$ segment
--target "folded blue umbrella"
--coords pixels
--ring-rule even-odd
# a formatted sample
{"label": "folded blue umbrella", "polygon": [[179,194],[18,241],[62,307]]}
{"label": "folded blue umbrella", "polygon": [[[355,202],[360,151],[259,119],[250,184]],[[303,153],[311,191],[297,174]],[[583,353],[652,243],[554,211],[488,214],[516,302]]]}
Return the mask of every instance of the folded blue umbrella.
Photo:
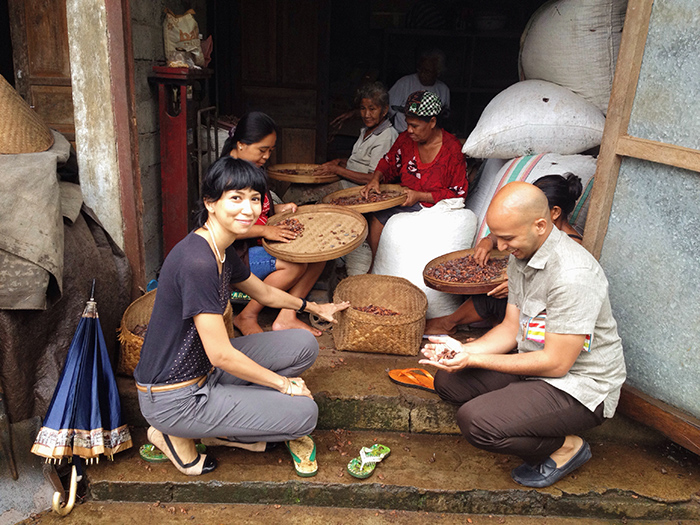
{"label": "folded blue umbrella", "polygon": [[94,294],[95,284],[93,280],[91,296],[85,307],[67,354],[67,359],[43,423],[31,451],[40,456],[59,461],[64,457],[71,458],[75,455],[88,459],[98,458],[101,453],[111,458],[116,453],[133,446],[128,426],[122,420],[120,400],[98,315]]}

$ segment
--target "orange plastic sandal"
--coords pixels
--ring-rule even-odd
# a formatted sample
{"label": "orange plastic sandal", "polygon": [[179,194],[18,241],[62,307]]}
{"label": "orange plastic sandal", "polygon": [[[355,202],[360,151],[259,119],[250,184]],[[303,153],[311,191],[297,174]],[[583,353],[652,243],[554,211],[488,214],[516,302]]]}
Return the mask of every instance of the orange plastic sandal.
{"label": "orange plastic sandal", "polygon": [[408,369],[396,369],[389,371],[389,377],[391,381],[402,386],[420,389],[432,392],[434,392],[434,378],[432,374],[424,369],[416,368],[410,368]]}

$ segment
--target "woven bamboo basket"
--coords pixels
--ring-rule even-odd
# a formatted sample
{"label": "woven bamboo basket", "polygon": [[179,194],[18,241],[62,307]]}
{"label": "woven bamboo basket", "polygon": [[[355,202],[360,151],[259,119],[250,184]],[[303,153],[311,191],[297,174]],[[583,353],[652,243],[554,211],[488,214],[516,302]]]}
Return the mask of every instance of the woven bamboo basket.
{"label": "woven bamboo basket", "polygon": [[[151,315],[157,290],[152,290],[131,303],[124,312],[118,334],[120,345],[120,354],[117,372],[128,376],[133,376],[134,369],[138,363],[144,338],[132,332],[139,325],[148,325]],[[229,338],[234,338],[233,315],[232,306],[228,303],[224,312],[224,320]]]}
{"label": "woven bamboo basket", "polygon": [[[362,274],[345,278],[336,286],[333,302],[348,301],[352,304],[350,308],[336,314],[338,322],[333,328],[333,336],[336,348],[343,350],[416,356],[419,352],[425,325],[425,317],[428,305],[425,293],[406,279],[398,277],[381,275]],[[351,307],[367,306],[371,304],[389,309],[400,314],[393,316],[380,316],[356,310]]]}

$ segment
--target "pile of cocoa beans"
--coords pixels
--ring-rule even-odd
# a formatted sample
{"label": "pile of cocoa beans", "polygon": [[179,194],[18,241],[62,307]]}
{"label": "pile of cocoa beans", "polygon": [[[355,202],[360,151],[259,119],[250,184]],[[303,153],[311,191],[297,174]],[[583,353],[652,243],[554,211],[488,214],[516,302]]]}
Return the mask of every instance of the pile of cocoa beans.
{"label": "pile of cocoa beans", "polygon": [[467,255],[463,257],[445,261],[437,265],[426,270],[426,275],[434,279],[445,282],[474,284],[490,282],[502,276],[503,271],[509,262],[506,258],[500,259],[490,259],[484,267],[477,263],[472,255]]}
{"label": "pile of cocoa beans", "polygon": [[400,196],[402,193],[395,191],[385,191],[387,192],[374,193],[370,193],[368,197],[366,198],[358,194],[349,196],[341,197],[332,200],[331,204],[344,206],[366,204],[380,202]]}
{"label": "pile of cocoa beans", "polygon": [[399,313],[383,307],[369,304],[371,305],[361,307],[353,306],[353,309],[367,313],[375,315],[384,316],[393,316],[400,315]]}
{"label": "pile of cocoa beans", "polygon": [[304,230],[304,226],[298,219],[294,218],[288,218],[279,222],[278,225],[284,227],[289,230],[295,233],[299,236],[301,236],[301,234]]}
{"label": "pile of cocoa beans", "polygon": [[278,173],[296,175],[304,175],[308,174],[312,172],[312,170],[308,170],[288,169],[276,169],[278,170],[274,170]]}

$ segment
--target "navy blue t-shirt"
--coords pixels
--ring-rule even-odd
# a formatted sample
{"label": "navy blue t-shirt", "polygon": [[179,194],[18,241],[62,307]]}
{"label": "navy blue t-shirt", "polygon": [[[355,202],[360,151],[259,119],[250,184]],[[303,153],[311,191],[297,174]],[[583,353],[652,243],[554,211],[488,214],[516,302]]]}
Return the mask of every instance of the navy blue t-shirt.
{"label": "navy blue t-shirt", "polygon": [[161,384],[178,383],[204,375],[213,367],[204,350],[194,323],[194,316],[201,313],[223,314],[230,297],[229,284],[241,282],[250,277],[250,270],[241,260],[232,246],[227,249],[221,275],[219,275],[215,255],[208,243],[203,237],[191,232],[170,251],[161,269],[154,307],[134,377],[140,384]]}

